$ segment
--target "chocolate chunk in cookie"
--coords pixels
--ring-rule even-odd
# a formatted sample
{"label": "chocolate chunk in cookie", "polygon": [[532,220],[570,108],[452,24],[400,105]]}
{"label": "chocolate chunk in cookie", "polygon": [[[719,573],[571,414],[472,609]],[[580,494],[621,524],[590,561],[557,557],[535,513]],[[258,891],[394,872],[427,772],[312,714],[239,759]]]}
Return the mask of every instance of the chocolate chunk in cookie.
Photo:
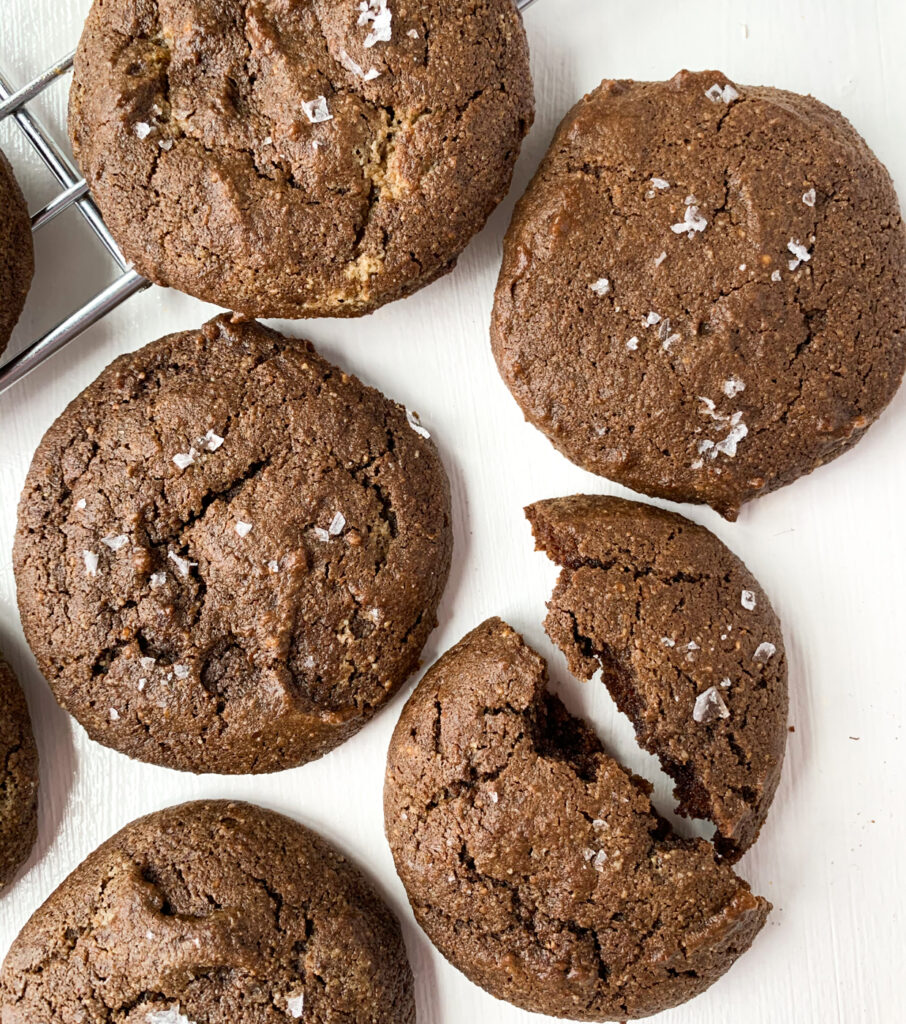
{"label": "chocolate chunk in cookie", "polygon": [[434,444],[407,411],[318,356],[307,342],[290,340],[253,322],[237,323],[222,315],[196,331],[172,335],[118,359],[68,407],[45,437],[36,453],[21,500],[14,560],[22,619],[28,641],[58,700],[96,740],[141,760],[195,772],[251,773],[280,770],[317,758],[357,732],[417,668],[447,578],[452,546],[448,482]]}
{"label": "chocolate chunk in cookie", "polygon": [[171,808],[135,821],[105,843],[76,869],[29,920],[9,951],[0,974],[0,1011],[5,1024],[35,1024],[40,1021],[127,1022],[131,1024],[266,1024],[297,1019],[328,1024],[415,1024],[413,981],[398,924],[365,877],[319,836],[284,816],[242,802],[204,801]]}
{"label": "chocolate chunk in cookie", "polygon": [[535,503],[526,509],[539,548],[564,567],[550,601],[546,631],[566,656],[572,673],[588,680],[598,671],[620,710],[631,719],[641,746],[657,757],[674,782],[679,814],[712,820],[717,829],[715,845],[725,856],[735,860],[754,842],[765,819],[779,780],[787,737],[787,666],[780,624],[765,593],[744,564],[709,531],[680,516],[651,506],[605,496],[578,496]]}
{"label": "chocolate chunk in cookie", "polygon": [[687,1001],[718,979],[749,946],[765,921],[771,905],[753,894],[703,839],[680,839],[649,805],[650,786],[608,756],[592,732],[547,691],[545,663],[500,619],[492,619],[475,629],[433,666],[406,705],[391,742],[385,787],[385,823],[396,865],[419,923],[442,953],[477,985],[523,1009],[577,1020],[608,1021],[646,1016]]}
{"label": "chocolate chunk in cookie", "polygon": [[26,701],[19,684],[0,653],[0,890],[11,880],[16,870],[27,858],[37,838],[38,755]]}
{"label": "chocolate chunk in cookie", "polygon": [[5,351],[11,334],[24,306],[34,271],[34,253],[31,227],[27,204],[6,157],[0,151],[0,356]]}
{"label": "chocolate chunk in cookie", "polygon": [[744,502],[793,481],[852,447],[891,401],[906,368],[906,232],[889,175],[846,119],[813,98],[769,88],[734,86],[721,73],[681,73],[667,83],[606,81],[566,116],[509,229],[493,318],[493,348],[502,375],[529,420],[576,464],[645,493],[678,501],[706,503],[733,519]]}
{"label": "chocolate chunk in cookie", "polygon": [[73,148],[101,212],[127,258],[149,279],[254,317],[359,316],[413,292],[452,269],[461,252],[508,190],[515,161],[534,114],[526,35],[513,0],[364,0],[297,0],[291,3],[233,0],[95,0],[76,57],[69,123]]}

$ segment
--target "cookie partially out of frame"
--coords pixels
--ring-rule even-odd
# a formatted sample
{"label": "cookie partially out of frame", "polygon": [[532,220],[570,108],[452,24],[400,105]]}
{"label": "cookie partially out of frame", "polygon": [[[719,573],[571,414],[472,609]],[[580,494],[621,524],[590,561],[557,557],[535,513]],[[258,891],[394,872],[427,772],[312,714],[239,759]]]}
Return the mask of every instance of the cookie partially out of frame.
{"label": "cookie partially out of frame", "polygon": [[169,808],[133,822],[90,855],[39,908],[14,942],[0,973],[0,1010],[4,1024],[68,1021],[101,1024],[114,1020],[138,1024],[276,1024],[298,1020],[330,1024],[415,1024],[413,981],[398,924],[364,876],[320,837],[289,818],[245,803],[205,801]]}
{"label": "cookie partially out of frame", "polygon": [[38,756],[27,705],[19,684],[0,652],[0,892],[28,856],[37,837]]}
{"label": "cookie partially out of frame", "polygon": [[792,481],[850,449],[885,408],[900,384],[906,365],[906,232],[889,175],[845,117],[812,98],[765,87],[734,86],[720,72],[680,73],[668,82],[606,81],[569,112],[509,228],[493,317],[493,348],[502,376],[528,419],[577,465],[652,496],[710,505],[732,519],[743,503]]}
{"label": "cookie partially out of frame", "polygon": [[149,279],[254,317],[358,316],[411,293],[452,269],[461,252],[509,189],[512,171],[534,111],[526,36],[514,0],[297,0],[293,3],[190,0],[95,0],[76,55],[69,124],[74,151],[101,212],[127,258]]}
{"label": "cookie partially out of frame", "polygon": [[649,805],[650,786],[608,756],[592,732],[547,691],[545,662],[503,621],[492,618],[474,630],[432,667],[406,705],[391,741],[385,786],[385,824],[396,865],[419,923],[446,958],[487,992],[527,1010],[576,1020],[605,1021],[642,1017],[675,1006],[700,993],[721,976],[749,946],[764,923],[771,905],[753,894],[704,840],[678,838]]}
{"label": "cookie partially out of frame", "polygon": [[534,503],[526,509],[538,546],[563,568],[549,604],[545,630],[566,656],[572,674],[588,680],[598,671],[620,710],[631,719],[641,746],[658,756],[665,771],[675,780],[679,814],[712,820],[716,827],[715,845],[727,858],[736,859],[754,842],[765,819],[779,781],[787,737],[787,666],[780,623],[764,591],[742,562],[708,530],[672,512],[612,497],[583,495]]}
{"label": "cookie partially out of frame", "polygon": [[14,327],[23,309],[34,272],[34,254],[32,233],[27,204],[6,157],[0,151],[0,357],[5,350]]}
{"label": "cookie partially out of frame", "polygon": [[72,403],[47,433],[35,455],[20,503],[14,559],[21,616],[28,641],[59,702],[100,742],[141,760],[194,772],[255,773],[289,768],[321,756],[359,730],[417,667],[447,578],[452,548],[448,482],[433,441],[406,410],[319,357],[307,342],[290,340],[254,322],[234,323],[224,314],[198,330],[168,336],[116,361]]}

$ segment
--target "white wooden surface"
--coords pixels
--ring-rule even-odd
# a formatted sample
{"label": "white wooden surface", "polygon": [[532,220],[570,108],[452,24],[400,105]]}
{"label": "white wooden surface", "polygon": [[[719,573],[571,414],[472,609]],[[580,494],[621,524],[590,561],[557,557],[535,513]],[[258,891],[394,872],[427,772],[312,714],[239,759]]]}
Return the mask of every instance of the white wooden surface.
{"label": "white wooden surface", "polygon": [[[904,123],[906,12],[901,0],[540,0],[525,16],[534,59],[538,119],[518,167],[513,193],[447,280],[364,321],[286,325],[289,333],[309,335],[326,355],[419,412],[439,442],[453,486],[456,527],[455,564],[426,665],[490,613],[503,615],[550,659],[553,680],[571,708],[590,717],[618,757],[658,781],[659,803],[665,808],[669,789],[599,685],[572,681],[540,625],[556,569],[533,546],[520,508],[532,499],[578,492],[619,490],[569,464],[524,422],[495,371],[486,336],[502,237],[512,208],[567,108],[603,77],[666,78],[682,67],[721,69],[736,80],[812,92],[849,116],[893,173],[906,199],[906,135]],[[761,840],[739,869],[776,907],[756,945],[719,984],[693,1003],[659,1017],[665,1023],[890,1022],[905,1019],[897,980],[902,958],[906,780],[904,646],[906,535],[904,530],[906,390],[856,450],[812,476],[747,508],[734,526],[705,509],[683,510],[716,531],[754,569],[784,620],[791,665],[791,735],[782,785]],[[97,843],[139,814],[190,798],[234,796],[286,811],[319,830],[364,866],[403,921],[417,983],[420,1024],[513,1024],[538,1019],[485,996],[443,961],[414,924],[383,837],[381,799],[384,754],[404,694],[356,738],[318,763],[268,778],[193,777],[140,764],[93,744],[55,704],[33,664],[19,629],[10,559],[17,497],[38,439],[68,401],[116,355],[172,330],[196,327],[213,311],[190,298],[156,289],[137,298],[35,373],[0,405],[0,638],[28,692],[42,758],[40,842],[17,882],[0,899],[0,956],[33,910]],[[72,213],[42,232],[38,245],[39,276],[13,343],[14,352],[112,276],[112,266]],[[89,0],[0,0],[0,63],[20,84],[75,44]],[[0,140],[17,169],[34,210],[55,191],[9,125]],[[65,85],[36,106],[62,136]]]}

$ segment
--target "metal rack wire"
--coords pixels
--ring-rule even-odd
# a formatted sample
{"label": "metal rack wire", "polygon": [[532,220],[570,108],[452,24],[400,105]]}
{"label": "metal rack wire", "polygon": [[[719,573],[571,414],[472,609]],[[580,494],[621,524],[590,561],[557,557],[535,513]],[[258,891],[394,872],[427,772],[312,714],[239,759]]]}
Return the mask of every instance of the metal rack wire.
{"label": "metal rack wire", "polygon": [[[38,339],[0,368],[0,395],[20,381],[48,358],[132,296],[150,287],[151,282],[136,272],[124,259],[89,192],[87,183],[80,175],[72,162],[53,141],[38,119],[26,109],[26,105],[63,77],[73,67],[74,51],[54,64],[28,84],[15,91],[0,70],[0,123],[11,116],[63,190],[31,218],[34,233],[72,206],[76,208],[108,252],[121,272],[117,279],[42,337]],[[515,0],[518,9],[523,12],[537,0]]]}

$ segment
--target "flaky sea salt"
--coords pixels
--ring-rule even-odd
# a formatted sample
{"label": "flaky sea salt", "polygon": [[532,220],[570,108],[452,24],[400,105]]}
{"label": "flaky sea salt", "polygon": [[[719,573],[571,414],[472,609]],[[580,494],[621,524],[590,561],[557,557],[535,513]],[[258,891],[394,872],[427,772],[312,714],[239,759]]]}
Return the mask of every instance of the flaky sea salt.
{"label": "flaky sea salt", "polygon": [[652,187],[659,190],[669,189],[670,185],[668,181],[659,177],[654,177],[649,180]]}
{"label": "flaky sea salt", "polygon": [[346,525],[346,518],[341,512],[337,512],[333,518],[329,527],[328,528],[328,534],[331,536],[337,536],[341,534]]}
{"label": "flaky sea salt", "polygon": [[98,573],[99,557],[96,553],[86,550],[83,553],[83,558],[86,571],[91,576],[97,576]]}
{"label": "flaky sea salt", "polygon": [[191,447],[188,453],[178,453],[171,458],[177,468],[183,471],[195,463],[195,459],[198,454],[194,447]]}
{"label": "flaky sea salt", "polygon": [[603,867],[608,857],[607,853],[603,850],[598,850],[592,862],[596,871],[603,871]]}
{"label": "flaky sea salt", "polygon": [[181,664],[174,664],[173,669],[173,673],[179,680],[184,680],[188,678],[190,674],[190,669],[188,666]]}
{"label": "flaky sea salt", "polygon": [[313,532],[318,540],[325,543],[330,541],[331,537],[327,530],[320,527],[315,527]]}
{"label": "flaky sea salt", "polygon": [[128,543],[128,535],[110,535],[101,539],[101,544],[102,543],[113,551],[118,551]]}
{"label": "flaky sea salt", "polygon": [[197,564],[182,558],[173,551],[168,551],[168,559],[172,561],[176,566],[179,572],[183,577],[187,577],[191,568]]}
{"label": "flaky sea salt", "polygon": [[634,336],[626,342],[626,346],[629,350],[634,351],[638,350],[639,345],[639,341],[638,337]]}
{"label": "flaky sea salt", "polygon": [[380,72],[376,69],[372,68],[366,73],[361,65],[352,58],[345,49],[341,49],[338,54],[339,61],[344,68],[353,74],[367,82],[375,79],[380,76]]}
{"label": "flaky sea salt", "polygon": [[301,101],[301,105],[304,112],[309,121],[313,124],[323,123],[333,119],[333,116],[329,110],[326,97],[322,95],[311,101]]}
{"label": "flaky sea salt", "polygon": [[656,267],[658,267],[666,260],[667,256],[666,251],[662,251],[659,256],[655,258],[654,262]]}
{"label": "flaky sea salt", "polygon": [[809,207],[815,207],[817,196],[815,188],[811,188],[802,195],[802,202]]}
{"label": "flaky sea salt", "polygon": [[782,279],[781,271],[778,269],[776,269],[772,272],[771,279],[774,282],[780,282]]}
{"label": "flaky sea salt", "polygon": [[145,139],[152,133],[152,126],[145,122],[137,122],[133,125],[133,129],[135,136],[141,140]]}
{"label": "flaky sea salt", "polygon": [[85,510],[87,506],[87,502],[85,498],[83,498],[76,502],[75,507],[80,510]]}
{"label": "flaky sea salt", "polygon": [[770,642],[762,642],[753,654],[753,659],[756,663],[765,664],[773,657],[776,652],[776,646]]}
{"label": "flaky sea salt", "polygon": [[709,89],[705,91],[705,96],[714,103],[722,102],[728,104],[739,98],[739,93],[734,86],[728,83],[722,86],[718,83],[714,83]]}
{"label": "flaky sea salt", "polygon": [[170,138],[165,139],[161,139],[159,142],[159,146],[162,150],[167,151],[171,150],[174,144],[174,140]]}
{"label": "flaky sea salt", "polygon": [[681,234],[686,233],[689,238],[692,238],[696,232],[703,232],[709,223],[706,218],[700,214],[700,208],[693,203],[687,205],[685,209],[683,222],[671,225],[671,230],[677,234]]}
{"label": "flaky sea salt", "polygon": [[809,262],[811,259],[811,254],[807,248],[797,240],[790,239],[787,248],[794,257],[789,263],[789,270],[794,271],[799,267],[801,263]]}
{"label": "flaky sea salt", "polygon": [[245,537],[252,531],[252,524],[241,520],[240,520],[235,523],[235,531],[241,539]]}
{"label": "flaky sea salt", "polygon": [[723,382],[723,392],[727,397],[732,399],[745,390],[746,386],[744,382],[736,376],[732,376]]}
{"label": "flaky sea salt", "polygon": [[358,20],[358,26],[371,25],[371,29],[364,41],[364,46],[369,49],[379,42],[389,42],[392,37],[392,14],[388,7],[388,0],[362,0],[359,6],[360,16]]}
{"label": "flaky sea salt", "polygon": [[676,647],[676,641],[673,639],[665,636],[661,638],[661,642],[663,646],[670,648]]}
{"label": "flaky sea salt", "polygon": [[430,438],[430,433],[421,423],[417,414],[406,408],[406,416],[409,427],[422,437],[426,439]]}
{"label": "flaky sea salt", "polygon": [[750,590],[743,590],[741,594],[741,604],[744,609],[750,611],[755,609],[757,602],[756,594]]}
{"label": "flaky sea salt", "polygon": [[154,668],[157,662],[154,658],[145,656],[145,657],[140,658],[140,663],[143,669],[149,671]]}
{"label": "flaky sea salt", "polygon": [[272,560],[267,563],[267,567],[270,572],[274,574],[278,573],[280,570],[279,564],[276,560]]}
{"label": "flaky sea salt", "polygon": [[707,724],[718,718],[725,719],[731,715],[723,698],[716,688],[712,686],[697,696],[693,710],[693,718],[696,723]]}
{"label": "flaky sea salt", "polygon": [[646,326],[649,327],[659,324],[661,320],[661,316],[657,313],[653,311],[650,311],[644,321]]}
{"label": "flaky sea salt", "polygon": [[209,429],[204,436],[199,441],[200,446],[209,452],[215,452],[224,444],[224,438],[215,433],[214,429]]}
{"label": "flaky sea salt", "polygon": [[157,573],[153,573],[150,577],[150,585],[153,590],[166,584],[166,572],[159,572]]}
{"label": "flaky sea salt", "polygon": [[611,287],[609,279],[602,277],[590,285],[590,290],[599,297],[604,297],[611,291]]}
{"label": "flaky sea salt", "polygon": [[725,677],[725,678],[721,680],[720,685],[721,687],[726,689],[731,687],[732,683],[729,677]]}
{"label": "flaky sea salt", "polygon": [[180,1012],[180,1005],[177,1004],[165,1010],[159,1011],[150,1011],[146,1016],[146,1020],[147,1024],[196,1024]]}
{"label": "flaky sea salt", "polygon": [[302,1018],[304,1009],[304,993],[300,993],[287,999],[287,1010],[291,1016],[297,1019]]}
{"label": "flaky sea salt", "polygon": [[[736,421],[732,426],[728,435],[714,446],[714,452],[723,454],[731,458],[735,458],[738,448],[738,444],[748,435],[749,431],[747,425],[740,421]],[[741,414],[734,414],[735,417]]]}
{"label": "flaky sea salt", "polygon": [[120,720],[120,715],[116,708],[109,708],[109,714],[110,720],[115,722]]}
{"label": "flaky sea salt", "polygon": [[415,29],[410,29],[406,34],[411,38],[416,39],[420,38],[419,32]]}

